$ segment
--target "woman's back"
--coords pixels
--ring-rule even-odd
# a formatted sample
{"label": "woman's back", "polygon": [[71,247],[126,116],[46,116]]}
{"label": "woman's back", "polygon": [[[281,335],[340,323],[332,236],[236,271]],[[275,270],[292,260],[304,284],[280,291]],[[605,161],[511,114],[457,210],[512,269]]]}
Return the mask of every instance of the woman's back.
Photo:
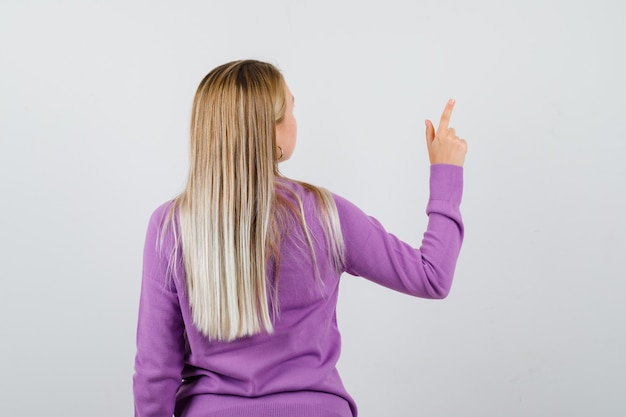
{"label": "woman's back", "polygon": [[[158,237],[169,203],[156,210],[151,219],[146,246],[143,298],[150,301],[151,312],[140,312],[140,319],[149,317],[150,322],[140,322],[140,329],[150,329],[138,339],[147,343],[165,339],[174,345],[162,347],[159,363],[184,364],[182,374],[183,382],[177,390],[177,415],[197,415],[214,416],[227,409],[231,416],[248,416],[278,407],[302,417],[323,415],[328,416],[328,407],[343,416],[356,415],[356,406],[342,384],[335,366],[339,357],[341,342],[335,314],[339,285],[340,272],[335,270],[323,233],[314,196],[296,183],[290,183],[302,200],[317,256],[320,280],[316,276],[302,230],[296,220],[286,232],[281,247],[281,263],[277,282],[279,313],[274,319],[274,330],[271,335],[265,332],[229,342],[209,341],[193,325],[185,290],[184,268],[173,271],[173,286],[165,289],[162,277],[167,274],[168,260],[162,253],[168,253],[173,241],[171,236],[165,236],[163,252],[158,251]],[[416,250],[385,231],[378,222],[344,199],[335,195],[346,251],[346,271],[372,280],[399,291],[426,298],[441,298],[446,295],[451,283],[456,257],[460,248],[463,228],[458,210],[462,181],[461,171],[457,166],[434,166],[432,180],[443,199],[432,201],[429,208],[439,219],[436,226],[429,227],[430,240],[426,239],[420,251]],[[433,266],[425,256],[431,254],[441,254],[444,249],[451,255]],[[181,370],[174,367],[170,378],[163,378],[164,385],[176,383]],[[448,242],[445,249],[438,247],[441,242]],[[154,357],[156,348],[152,346],[149,354]],[[248,401],[260,397],[265,397],[264,401]],[[143,363],[138,355],[138,366]],[[155,309],[156,305],[167,308]]]}

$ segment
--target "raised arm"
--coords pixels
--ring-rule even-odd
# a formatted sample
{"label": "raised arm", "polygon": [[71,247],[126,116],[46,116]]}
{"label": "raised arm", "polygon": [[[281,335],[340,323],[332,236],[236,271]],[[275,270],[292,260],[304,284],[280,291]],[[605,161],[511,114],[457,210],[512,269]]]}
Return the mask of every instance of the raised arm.
{"label": "raised arm", "polygon": [[340,198],[336,199],[342,225],[346,250],[347,272],[364,277],[392,289],[419,297],[430,298],[445,298],[450,290],[457,261],[464,235],[464,228],[459,207],[461,202],[463,186],[463,166],[467,145],[465,141],[456,136],[455,130],[449,127],[449,122],[454,106],[454,100],[450,100],[446,105],[436,133],[431,121],[426,120],[426,139],[431,163],[430,182],[430,196],[426,210],[429,220],[427,228],[419,248],[414,248],[385,230],[377,220],[366,215],[354,205]]}

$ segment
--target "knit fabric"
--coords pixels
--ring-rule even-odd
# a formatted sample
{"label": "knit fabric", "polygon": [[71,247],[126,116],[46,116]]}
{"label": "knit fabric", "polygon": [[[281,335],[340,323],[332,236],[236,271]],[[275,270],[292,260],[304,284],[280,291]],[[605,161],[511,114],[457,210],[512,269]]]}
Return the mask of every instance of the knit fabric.
{"label": "knit fabric", "polygon": [[[282,241],[278,286],[279,315],[274,318],[273,334],[262,333],[230,342],[210,341],[194,328],[185,287],[185,276],[183,267],[176,268],[168,281],[167,257],[173,245],[172,236],[163,235],[163,251],[158,248],[161,227],[170,202],[159,207],[151,216],[146,238],[138,323],[134,383],[135,417],[207,417],[350,417],[357,416],[356,404],[345,389],[335,366],[340,355],[340,337],[335,314],[340,276],[331,262],[313,196],[293,182],[293,188],[303,200],[306,218],[311,230],[321,280],[315,275],[311,255],[297,222]],[[449,165],[432,165],[430,180],[430,197],[426,210],[429,220],[420,248],[416,249],[386,231],[380,223],[343,198],[335,196],[345,247],[346,263],[345,272],[368,279],[397,291],[423,298],[445,298],[449,292],[463,237],[463,225],[459,208],[463,185],[463,168]],[[268,266],[268,276],[273,276],[273,269]]]}

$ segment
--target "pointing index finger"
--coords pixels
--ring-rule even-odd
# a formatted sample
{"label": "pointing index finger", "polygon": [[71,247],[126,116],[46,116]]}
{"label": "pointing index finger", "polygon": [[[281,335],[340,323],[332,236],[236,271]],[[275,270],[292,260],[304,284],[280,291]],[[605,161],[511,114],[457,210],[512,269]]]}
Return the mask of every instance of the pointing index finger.
{"label": "pointing index finger", "polygon": [[437,131],[438,133],[448,128],[449,123],[453,109],[455,104],[455,100],[454,99],[450,99],[447,103],[445,108],[442,114],[439,125]]}

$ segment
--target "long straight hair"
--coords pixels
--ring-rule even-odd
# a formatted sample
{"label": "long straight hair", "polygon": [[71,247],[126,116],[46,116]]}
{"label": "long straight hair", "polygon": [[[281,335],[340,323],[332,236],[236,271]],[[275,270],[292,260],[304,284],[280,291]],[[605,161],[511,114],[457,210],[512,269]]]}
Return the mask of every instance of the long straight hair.
{"label": "long straight hair", "polygon": [[[174,201],[162,232],[171,225],[176,247],[181,247],[186,284],[194,324],[208,339],[227,341],[264,331],[273,332],[272,316],[278,314],[277,279],[280,262],[279,246],[289,218],[298,220],[311,254],[316,276],[320,279],[316,255],[300,197],[280,180],[277,165],[280,151],[276,145],[276,125],[282,121],[286,107],[285,81],[279,71],[271,64],[250,60],[227,63],[212,70],[200,83],[193,102],[190,135],[190,166],[185,189]],[[342,268],[344,260],[342,236],[334,200],[328,191],[305,183],[298,183],[315,196],[330,258],[337,270]],[[268,262],[274,262],[275,278],[273,292],[266,272]],[[171,268],[178,261],[173,250],[170,260]],[[173,219],[176,209],[179,217],[179,227]]]}

